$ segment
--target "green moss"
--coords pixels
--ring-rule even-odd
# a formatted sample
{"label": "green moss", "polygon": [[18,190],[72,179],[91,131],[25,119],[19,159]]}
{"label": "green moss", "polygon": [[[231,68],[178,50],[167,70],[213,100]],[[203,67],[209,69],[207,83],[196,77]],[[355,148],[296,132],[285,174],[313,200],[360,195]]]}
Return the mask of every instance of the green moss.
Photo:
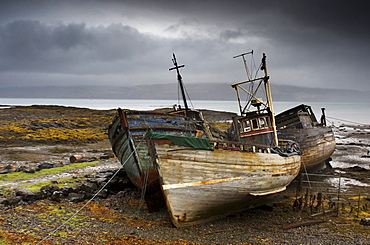
{"label": "green moss", "polygon": [[14,172],[4,175],[0,176],[0,181],[8,181],[25,180],[29,179],[48,175],[55,174],[66,171],[71,170],[83,168],[90,166],[95,166],[100,162],[96,161],[92,161],[94,162],[89,162],[77,163],[69,164],[62,167],[58,167],[54,168],[46,169],[41,170],[34,173]]}
{"label": "green moss", "polygon": [[88,218],[87,216],[79,214],[76,215],[74,212],[70,212],[64,207],[59,204],[48,204],[47,209],[46,211],[39,214],[38,213],[38,217],[42,220],[47,223],[53,223],[68,220],[68,224],[75,227],[84,227],[88,225],[90,225],[85,221],[89,219]]}
{"label": "green moss", "polygon": [[82,140],[95,141],[102,140],[106,138],[105,132],[98,131],[95,129],[88,128],[78,129],[53,128],[52,128],[43,128],[32,131],[21,137],[22,139],[36,141],[49,141],[47,140],[56,141],[68,141],[73,140],[71,141]]}
{"label": "green moss", "polygon": [[0,231],[0,244],[2,244],[7,245],[12,243],[9,243],[9,240],[4,237],[6,237],[6,233],[2,231]]}
{"label": "green moss", "polygon": [[21,187],[28,189],[33,192],[38,190],[42,187],[48,185],[54,185],[60,187],[60,188],[65,186],[76,187],[78,183],[82,181],[86,181],[87,178],[81,177],[82,178],[70,177],[66,177],[68,178],[64,178],[58,179],[57,184],[56,184],[51,181],[40,182],[36,184],[24,185]]}
{"label": "green moss", "polygon": [[[0,230],[0,245],[12,245],[15,243],[6,237],[8,237],[8,233],[3,231],[4,230]],[[27,242],[20,242],[22,243],[18,243],[16,244],[23,245],[30,245],[35,243]]]}
{"label": "green moss", "polygon": [[62,142],[66,143],[71,142],[95,142],[106,139],[106,127],[111,123],[113,111],[90,110],[78,108],[59,107],[51,106],[45,106],[43,107],[22,107],[9,109],[17,116],[22,115],[24,117],[5,117],[0,120],[0,140],[10,140],[14,142],[18,141],[49,142]]}

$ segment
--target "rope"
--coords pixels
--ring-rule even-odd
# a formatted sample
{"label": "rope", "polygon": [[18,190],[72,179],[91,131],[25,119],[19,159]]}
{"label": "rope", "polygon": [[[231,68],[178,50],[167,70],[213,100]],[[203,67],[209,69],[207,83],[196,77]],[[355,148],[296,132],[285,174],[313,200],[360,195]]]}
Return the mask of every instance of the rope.
{"label": "rope", "polygon": [[307,168],[306,170],[306,166],[307,165],[303,164],[304,168],[304,172],[306,176],[308,184],[309,184],[309,188],[311,191],[312,188],[308,173]]}
{"label": "rope", "polygon": [[77,211],[68,219],[64,222],[58,227],[53,231],[47,235],[47,236],[37,243],[37,245],[46,240],[50,237],[60,229],[64,226],[79,213],[101,192],[109,183],[119,172],[124,166],[126,163],[128,161],[135,151],[133,151],[123,164],[121,166],[113,175],[108,181],[108,182],[104,184],[102,188],[89,200],[86,203],[86,204]]}
{"label": "rope", "polygon": [[347,122],[359,125],[366,125],[366,124],[355,122],[343,119],[342,119],[331,117],[326,116],[326,118],[330,118],[335,120],[344,121],[342,122]]}
{"label": "rope", "polygon": [[[194,106],[190,97],[190,95],[189,95],[187,90],[184,84],[183,83],[183,87],[187,98],[187,102],[189,102],[192,109],[193,107],[194,109]],[[178,100],[177,98],[178,104],[182,104],[180,102],[180,96],[181,98],[180,93],[180,84],[178,84]]]}
{"label": "rope", "polygon": [[143,187],[141,193],[140,202],[137,209],[136,214],[136,216],[139,212],[144,203],[144,199],[146,191],[148,181],[148,177],[149,175],[147,171],[145,173]]}
{"label": "rope", "polygon": [[[332,123],[330,120],[326,119],[326,121],[330,123],[332,125],[331,127],[336,131],[333,131],[337,134],[339,134],[340,128],[340,126],[336,126],[333,121]],[[355,122],[351,122],[352,123],[358,124],[356,125],[348,125],[348,127],[351,127],[355,128],[359,126],[368,126],[368,125],[356,123]],[[356,143],[356,140],[355,139],[350,137],[351,138],[347,138],[347,141],[350,143]],[[341,120],[343,119],[331,118],[337,120]],[[347,121],[345,120],[344,120],[342,121]],[[350,121],[348,121],[346,122],[350,122]]]}
{"label": "rope", "polygon": [[[144,202],[144,197],[146,192],[148,177],[148,171],[145,172],[143,187],[141,191],[140,202],[136,212],[136,214],[138,214]],[[134,150],[134,152],[137,152],[137,148],[139,148],[141,144],[140,142],[137,146],[136,148],[134,144],[133,146]],[[138,157],[137,158],[139,165],[141,165],[140,161],[142,160]]]}

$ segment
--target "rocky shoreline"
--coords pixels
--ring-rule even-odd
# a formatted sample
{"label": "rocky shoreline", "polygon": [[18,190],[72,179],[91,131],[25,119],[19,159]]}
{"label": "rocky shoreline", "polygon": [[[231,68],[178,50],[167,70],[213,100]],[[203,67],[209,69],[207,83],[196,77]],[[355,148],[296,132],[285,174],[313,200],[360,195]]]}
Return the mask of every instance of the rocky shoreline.
{"label": "rocky shoreline", "polygon": [[[339,174],[348,179],[345,192],[361,197],[361,205],[344,204],[338,212],[313,212],[306,207],[297,209],[294,205],[297,198],[296,183],[281,194],[279,201],[262,207],[250,210],[206,224],[184,228],[172,228],[166,209],[153,213],[147,212],[141,193],[129,181],[117,160],[113,156],[106,135],[106,128],[115,113],[111,111],[99,111],[77,108],[45,106],[0,109],[0,143],[3,150],[0,156],[1,187],[0,206],[0,243],[7,244],[370,244],[370,227],[366,223],[366,219],[370,217],[370,198],[369,194],[370,178],[370,158],[366,158],[370,145],[370,127],[347,125],[336,127],[337,149],[332,157],[332,167],[324,174]],[[71,163],[70,156],[81,155],[86,159],[90,159],[90,165],[82,166],[77,163]],[[47,128],[56,136],[47,140],[35,134]],[[81,132],[83,137],[79,138],[71,133],[72,138],[64,139],[56,128],[65,134],[67,129],[74,133]],[[95,138],[88,138],[81,129],[87,129],[95,134]],[[31,191],[29,187],[40,184],[40,188]],[[223,118],[208,111],[209,116]],[[360,185],[350,184],[352,180],[358,181]],[[27,174],[19,179],[15,174]]]}

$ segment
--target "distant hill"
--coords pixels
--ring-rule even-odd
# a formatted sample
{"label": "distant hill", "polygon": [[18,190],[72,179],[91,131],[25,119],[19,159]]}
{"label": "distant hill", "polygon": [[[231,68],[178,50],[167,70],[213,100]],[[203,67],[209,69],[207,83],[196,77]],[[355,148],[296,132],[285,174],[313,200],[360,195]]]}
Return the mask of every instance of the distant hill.
{"label": "distant hill", "polygon": [[[34,87],[14,87],[0,88],[0,98],[73,98],[96,99],[177,99],[179,94],[178,88],[177,84],[157,84],[153,85],[144,85],[129,87],[114,87],[92,86],[56,86]],[[273,101],[319,102],[365,103],[370,103],[369,91],[362,91],[338,89],[330,89],[308,88],[285,85],[272,85]],[[229,84],[212,84],[205,83],[201,84],[187,84],[187,92],[192,100],[236,100],[236,94]]]}

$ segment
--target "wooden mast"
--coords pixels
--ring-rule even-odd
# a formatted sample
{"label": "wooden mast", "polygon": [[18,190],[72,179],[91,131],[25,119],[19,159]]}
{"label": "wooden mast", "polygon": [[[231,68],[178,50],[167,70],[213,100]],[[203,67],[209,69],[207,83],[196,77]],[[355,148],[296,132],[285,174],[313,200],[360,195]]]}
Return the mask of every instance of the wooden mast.
{"label": "wooden mast", "polygon": [[177,77],[180,87],[184,103],[185,109],[185,115],[186,115],[188,110],[189,110],[186,99],[185,92],[183,84],[181,74],[180,76],[179,68],[181,68],[185,66],[186,65],[182,65],[178,66],[176,58],[174,53],[173,52],[173,57],[172,62],[173,60],[174,67],[169,69],[169,71],[176,69],[177,73]]}
{"label": "wooden mast", "polygon": [[272,100],[271,86],[270,85],[267,67],[266,60],[266,56],[264,52],[263,54],[261,70],[263,70],[265,74],[264,83],[265,87],[266,95],[268,106],[270,110],[271,116],[271,121],[273,129],[274,138],[274,142],[276,146],[278,146],[278,142],[276,126],[275,120],[274,111]]}

